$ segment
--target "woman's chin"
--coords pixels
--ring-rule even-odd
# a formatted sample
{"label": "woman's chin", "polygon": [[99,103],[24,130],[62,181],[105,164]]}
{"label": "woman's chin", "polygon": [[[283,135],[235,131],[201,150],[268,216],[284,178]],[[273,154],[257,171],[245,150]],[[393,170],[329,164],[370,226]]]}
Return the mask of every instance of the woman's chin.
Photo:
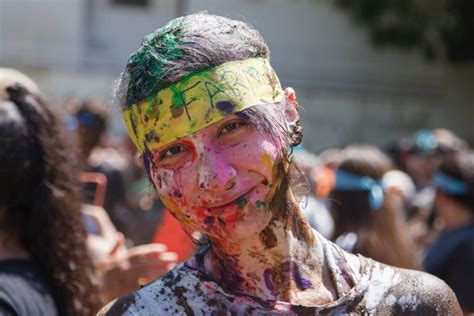
{"label": "woman's chin", "polygon": [[[217,238],[225,242],[228,241],[240,241],[258,235],[269,223],[272,216],[269,210],[264,208],[249,207],[251,208],[240,211],[244,211],[244,215],[237,216],[231,221],[222,224],[222,229],[218,229]],[[215,233],[210,231],[211,235],[216,235]],[[230,217],[233,213],[229,213]]]}

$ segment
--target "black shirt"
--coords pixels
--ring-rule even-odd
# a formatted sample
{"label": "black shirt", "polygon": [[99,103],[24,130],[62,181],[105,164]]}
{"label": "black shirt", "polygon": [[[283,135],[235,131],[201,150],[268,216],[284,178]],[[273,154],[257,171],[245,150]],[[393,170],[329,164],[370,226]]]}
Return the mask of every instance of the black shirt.
{"label": "black shirt", "polygon": [[425,259],[424,264],[427,272],[433,274],[446,282],[452,289],[455,293],[461,306],[473,312],[474,310],[474,222],[465,226],[443,233],[438,240],[429,251]]}
{"label": "black shirt", "polygon": [[0,261],[0,316],[11,315],[27,316],[31,315],[38,316],[52,316],[59,315],[51,289],[43,272],[38,264],[31,260],[17,259]]}

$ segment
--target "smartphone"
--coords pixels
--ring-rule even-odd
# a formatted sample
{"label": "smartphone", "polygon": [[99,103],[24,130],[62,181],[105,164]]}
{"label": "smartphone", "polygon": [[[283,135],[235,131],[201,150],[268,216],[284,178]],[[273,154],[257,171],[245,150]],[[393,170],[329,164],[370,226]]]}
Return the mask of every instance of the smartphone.
{"label": "smartphone", "polygon": [[80,179],[82,186],[83,203],[88,203],[97,206],[103,207],[104,205],[105,196],[107,183],[107,178],[103,173],[95,172],[82,172],[80,175]]}

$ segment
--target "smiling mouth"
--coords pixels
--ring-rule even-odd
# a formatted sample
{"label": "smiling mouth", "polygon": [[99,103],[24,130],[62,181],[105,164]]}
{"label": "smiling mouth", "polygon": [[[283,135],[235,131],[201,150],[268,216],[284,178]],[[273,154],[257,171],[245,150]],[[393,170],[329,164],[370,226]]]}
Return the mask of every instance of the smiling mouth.
{"label": "smiling mouth", "polygon": [[228,207],[234,204],[238,205],[241,208],[245,206],[248,202],[246,198],[246,196],[255,188],[251,188],[251,189],[229,202],[223,203],[225,204],[214,205],[210,207],[207,207],[207,209],[211,210],[216,209],[220,209]]}

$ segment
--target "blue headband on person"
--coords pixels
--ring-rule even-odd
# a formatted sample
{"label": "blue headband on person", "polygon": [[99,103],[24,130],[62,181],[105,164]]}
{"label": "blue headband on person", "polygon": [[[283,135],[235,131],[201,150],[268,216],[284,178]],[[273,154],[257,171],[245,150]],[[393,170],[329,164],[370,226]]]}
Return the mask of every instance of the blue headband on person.
{"label": "blue headband on person", "polygon": [[96,116],[91,113],[86,112],[82,112],[75,115],[70,115],[65,118],[65,125],[68,130],[75,130],[77,129],[79,125],[83,125],[88,126],[95,124],[98,120],[97,116]]}
{"label": "blue headband on person", "polygon": [[434,176],[433,181],[434,186],[449,194],[456,195],[463,195],[469,192],[469,186],[464,182],[447,175],[439,170]]}
{"label": "blue headband on person", "polygon": [[368,191],[369,195],[369,203],[370,207],[374,210],[378,210],[382,206],[384,199],[384,186],[381,181],[377,181],[370,177],[366,176],[362,176],[356,175],[352,173],[338,169],[336,172],[335,190],[347,191],[360,190]]}

